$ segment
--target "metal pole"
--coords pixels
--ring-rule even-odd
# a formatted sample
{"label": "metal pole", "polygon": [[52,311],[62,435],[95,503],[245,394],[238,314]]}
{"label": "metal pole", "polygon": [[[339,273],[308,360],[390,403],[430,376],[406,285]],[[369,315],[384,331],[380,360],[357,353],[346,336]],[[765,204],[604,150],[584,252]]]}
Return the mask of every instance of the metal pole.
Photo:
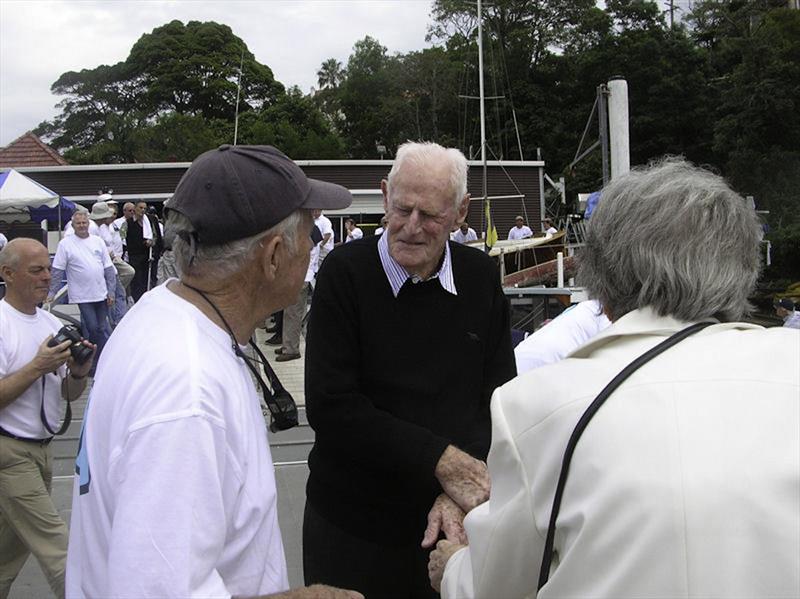
{"label": "metal pole", "polygon": [[616,77],[609,80],[607,89],[608,93],[607,107],[608,111],[608,127],[610,142],[611,174],[612,179],[625,174],[630,171],[629,128],[628,99],[628,88],[626,80],[620,77]]}
{"label": "metal pole", "polygon": [[597,87],[598,100],[599,134],[601,144],[602,166],[602,173],[603,185],[607,184],[610,178],[609,172],[609,151],[608,128],[608,117],[607,88],[604,84]]}

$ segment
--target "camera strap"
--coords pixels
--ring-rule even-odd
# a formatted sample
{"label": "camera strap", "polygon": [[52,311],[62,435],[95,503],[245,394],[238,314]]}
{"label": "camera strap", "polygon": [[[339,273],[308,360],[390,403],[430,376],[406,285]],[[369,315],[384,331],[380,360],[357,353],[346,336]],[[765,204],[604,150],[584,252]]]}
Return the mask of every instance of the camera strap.
{"label": "camera strap", "polygon": [[41,376],[42,384],[42,398],[40,412],[40,416],[42,423],[47,431],[52,435],[55,436],[63,435],[66,431],[71,423],[72,417],[71,402],[68,396],[66,399],[67,405],[64,420],[60,428],[56,432],[52,429],[48,422],[45,411],[45,397],[46,375]]}
{"label": "camera strap", "polygon": [[580,437],[592,418],[613,392],[632,374],[642,366],[666,350],[688,337],[717,322],[699,322],[691,325],[675,333],[634,360],[629,364],[609,382],[585,410],[574,429],[568,441],[565,451],[552,505],[542,562],[540,568],[537,590],[541,589],[547,582],[549,577],[553,556],[554,539],[556,530],[556,523],[573,453]]}
{"label": "camera strap", "polygon": [[258,355],[272,389],[267,386],[255,367],[241,349],[230,326],[220,311],[204,292],[180,280],[180,284],[199,294],[208,303],[219,317],[230,335],[234,354],[243,360],[260,385],[264,399],[271,416],[270,430],[274,432],[291,428],[298,425],[298,416],[296,402],[283,386],[266,358],[257,346],[252,338],[249,341],[249,345]]}

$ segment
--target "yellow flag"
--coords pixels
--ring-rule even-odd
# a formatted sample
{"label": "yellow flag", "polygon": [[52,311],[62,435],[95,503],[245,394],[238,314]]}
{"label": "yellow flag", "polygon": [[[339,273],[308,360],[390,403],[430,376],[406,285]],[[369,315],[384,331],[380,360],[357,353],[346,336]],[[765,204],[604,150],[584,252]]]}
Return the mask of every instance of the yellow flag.
{"label": "yellow flag", "polygon": [[486,234],[485,245],[487,249],[491,249],[498,239],[497,231],[491,218],[490,208],[490,204],[489,200],[485,200]]}

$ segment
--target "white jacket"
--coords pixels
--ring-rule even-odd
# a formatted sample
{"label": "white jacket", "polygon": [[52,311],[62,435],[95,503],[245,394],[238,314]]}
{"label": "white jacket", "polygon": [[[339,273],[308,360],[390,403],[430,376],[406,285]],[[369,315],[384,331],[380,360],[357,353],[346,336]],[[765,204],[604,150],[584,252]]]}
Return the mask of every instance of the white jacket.
{"label": "white jacket", "polygon": [[[550,578],[538,596],[548,597],[800,597],[800,331],[732,323],[711,326],[674,346],[637,371],[608,398],[580,438],[574,454],[557,523],[554,560]],[[644,310],[629,313],[561,362],[523,374],[495,391],[492,402],[493,434],[488,461],[492,484],[491,499],[468,514],[465,523],[470,545],[453,555],[445,568],[442,597],[534,598],[553,496],[567,439],[582,413],[609,380],[635,358],[686,324]]]}

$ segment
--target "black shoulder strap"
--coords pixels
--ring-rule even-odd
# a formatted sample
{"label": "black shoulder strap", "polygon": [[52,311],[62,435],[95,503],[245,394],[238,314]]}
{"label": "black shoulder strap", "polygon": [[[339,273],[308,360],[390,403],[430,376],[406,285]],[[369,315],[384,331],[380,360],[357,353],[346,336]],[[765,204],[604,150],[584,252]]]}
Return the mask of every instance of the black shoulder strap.
{"label": "black shoulder strap", "polygon": [[547,583],[551,567],[556,523],[572,457],[579,438],[592,418],[614,390],[634,372],[646,363],[687,337],[715,323],[711,322],[701,322],[689,326],[679,331],[638,357],[627,366],[613,379],[606,386],[588,407],[579,420],[570,437],[565,450],[550,516],[544,552],[540,569],[538,587],[539,591]]}
{"label": "black shoulder strap", "polygon": [[64,434],[70,425],[72,417],[71,401],[67,393],[67,399],[66,397],[67,405],[64,420],[60,428],[56,431],[52,429],[47,419],[45,411],[45,384],[46,386],[45,376],[42,376],[42,399],[40,411],[40,417],[43,424],[47,431],[52,435],[56,436]]}

